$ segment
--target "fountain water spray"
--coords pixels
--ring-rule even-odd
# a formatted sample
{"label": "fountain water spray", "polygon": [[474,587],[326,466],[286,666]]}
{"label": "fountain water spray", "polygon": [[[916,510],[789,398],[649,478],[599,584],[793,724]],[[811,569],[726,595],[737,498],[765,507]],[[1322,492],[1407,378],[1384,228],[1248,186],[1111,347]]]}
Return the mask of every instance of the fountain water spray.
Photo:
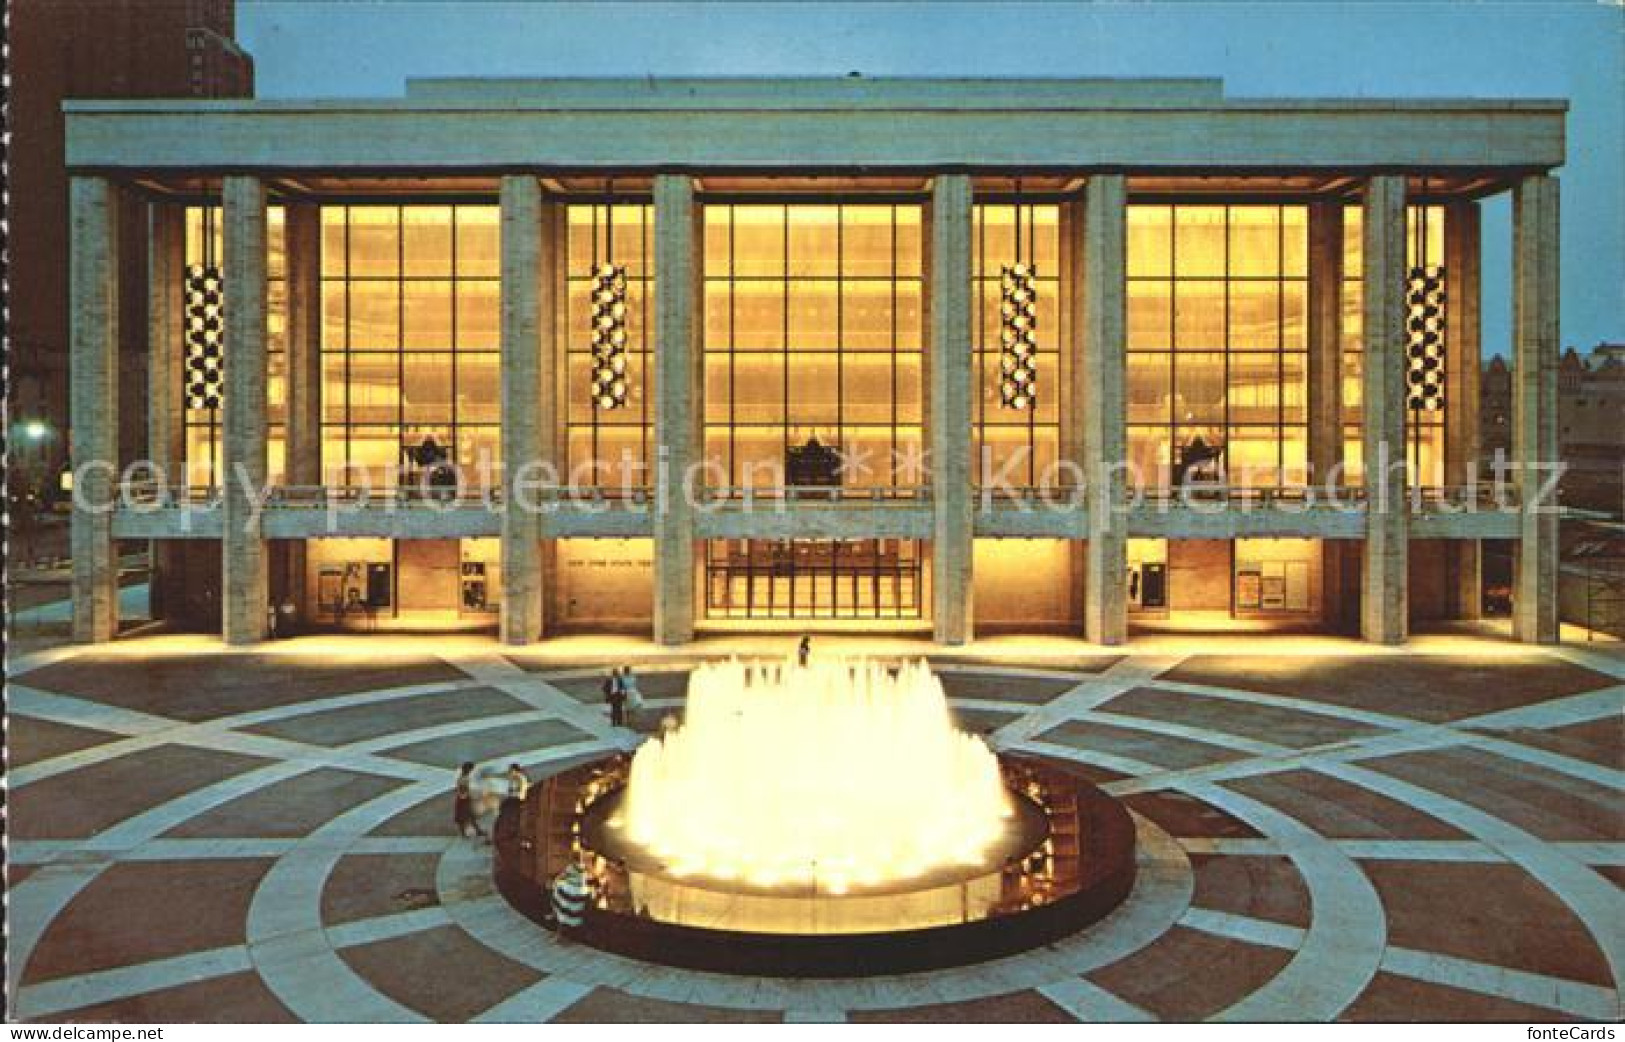
{"label": "fountain water spray", "polygon": [[923,660],[894,667],[868,660],[836,658],[799,666],[793,660],[747,663],[735,659],[700,665],[691,676],[684,725],[643,745],[633,760],[625,802],[610,825],[667,862],[672,874],[737,879],[759,886],[798,885],[838,894],[849,888],[911,878],[941,866],[976,863],[1001,833],[1014,809],[996,758],[983,741],[953,727],[943,688]]}

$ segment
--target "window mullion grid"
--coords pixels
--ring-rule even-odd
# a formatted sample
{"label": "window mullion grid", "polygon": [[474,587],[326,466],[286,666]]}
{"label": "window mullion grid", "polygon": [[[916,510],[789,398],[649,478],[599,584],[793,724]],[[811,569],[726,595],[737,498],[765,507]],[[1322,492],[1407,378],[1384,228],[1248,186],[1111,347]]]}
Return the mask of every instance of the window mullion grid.
{"label": "window mullion grid", "polygon": [[[847,452],[847,437],[844,402],[844,368],[846,344],[844,333],[844,275],[845,271],[844,246],[844,229],[845,207],[838,204],[836,208],[836,234],[837,258],[835,288],[836,354],[835,358],[837,387],[836,410],[836,444],[842,453]],[[843,465],[839,475],[841,484],[846,485],[848,476]]]}
{"label": "window mullion grid", "polygon": [[[782,316],[781,323],[781,342],[784,346],[785,357],[781,370],[781,386],[782,390],[780,418],[781,447],[780,460],[785,460],[791,436],[789,378],[792,349],[790,338],[790,311],[791,283],[789,261],[789,220],[790,206],[781,207]],[[794,602],[793,546],[792,542],[792,575],[791,579],[792,609]]]}
{"label": "window mullion grid", "polygon": [[[1028,486],[1036,486],[1036,448],[1038,425],[1037,417],[1039,394],[1044,393],[1043,389],[1036,387],[1031,407],[1027,411],[1027,439],[1028,455],[1027,468]],[[1028,270],[1032,275],[1032,283],[1035,293],[1039,291],[1040,283],[1036,269],[1036,223],[1034,206],[1028,205],[1027,210],[1027,234],[1025,238]],[[1040,356],[1039,341],[1040,333],[1035,333],[1033,340],[1035,371]],[[1016,204],[1016,222],[1019,229],[1022,218],[1022,208],[1019,197]],[[1035,323],[1037,314],[1035,305]]]}
{"label": "window mullion grid", "polygon": [[[726,207],[727,218],[728,266],[729,273],[727,286],[729,315],[727,364],[729,372],[728,391],[728,456],[727,463],[729,479],[728,484],[732,485],[735,479],[738,455],[737,438],[737,300],[736,289],[738,278],[735,233],[735,207],[730,205]],[[755,590],[753,582],[748,585],[748,592]]]}
{"label": "window mullion grid", "polygon": [[354,315],[351,270],[351,258],[352,254],[351,235],[352,207],[344,206],[343,212],[344,267],[343,272],[343,292],[345,304],[344,347],[343,364],[344,380],[343,439],[344,479],[347,486],[352,479],[354,462],[352,433],[354,420],[353,414],[354,348]]}
{"label": "window mullion grid", "polygon": [[1233,269],[1230,249],[1232,208],[1228,205],[1223,208],[1223,241],[1222,296],[1223,332],[1222,422],[1224,431],[1225,457],[1225,483],[1230,485],[1230,476],[1234,466],[1232,444],[1234,440],[1230,395],[1233,341],[1231,333],[1232,327],[1232,314],[1231,299],[1233,288]]}
{"label": "window mullion grid", "polygon": [[394,346],[397,372],[396,401],[396,442],[392,466],[398,470],[396,484],[399,488],[401,451],[406,442],[406,410],[405,379],[406,352],[405,348],[406,330],[404,299],[405,278],[404,261],[404,206],[394,206],[394,213],[397,265],[394,282],[394,291],[397,313],[396,341]]}
{"label": "window mullion grid", "polygon": [[890,396],[889,403],[890,425],[889,444],[891,455],[887,463],[888,485],[894,487],[898,484],[896,462],[899,456],[899,416],[898,403],[900,383],[898,331],[899,327],[898,268],[898,232],[897,228],[898,208],[894,204],[888,211],[890,247],[889,271],[890,275],[888,291],[890,300],[889,343],[889,360]]}
{"label": "window mullion grid", "polygon": [[449,240],[450,244],[450,277],[449,290],[450,300],[449,351],[450,379],[451,383],[449,435],[451,458],[460,471],[461,463],[460,438],[461,434],[458,383],[460,364],[460,339],[458,333],[458,305],[459,271],[457,245],[457,228],[460,208],[452,206],[450,216]]}

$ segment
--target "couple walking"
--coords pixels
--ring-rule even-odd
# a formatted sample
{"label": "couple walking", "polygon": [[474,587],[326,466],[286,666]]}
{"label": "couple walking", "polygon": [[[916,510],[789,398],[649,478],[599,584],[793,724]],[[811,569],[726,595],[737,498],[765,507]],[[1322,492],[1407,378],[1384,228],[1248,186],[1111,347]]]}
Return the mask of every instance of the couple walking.
{"label": "couple walking", "polygon": [[629,713],[635,713],[643,707],[644,701],[632,668],[627,666],[619,669],[611,669],[603,684],[603,694],[610,708],[612,726],[628,726]]}

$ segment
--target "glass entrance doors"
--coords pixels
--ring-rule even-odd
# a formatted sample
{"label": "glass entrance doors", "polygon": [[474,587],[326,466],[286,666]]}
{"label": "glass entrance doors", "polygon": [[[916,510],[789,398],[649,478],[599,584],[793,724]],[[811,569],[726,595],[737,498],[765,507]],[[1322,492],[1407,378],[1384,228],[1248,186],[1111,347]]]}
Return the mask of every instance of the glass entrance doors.
{"label": "glass entrance doors", "polygon": [[923,568],[920,541],[905,539],[799,540],[713,540],[706,545],[706,612],[713,619],[921,619]]}

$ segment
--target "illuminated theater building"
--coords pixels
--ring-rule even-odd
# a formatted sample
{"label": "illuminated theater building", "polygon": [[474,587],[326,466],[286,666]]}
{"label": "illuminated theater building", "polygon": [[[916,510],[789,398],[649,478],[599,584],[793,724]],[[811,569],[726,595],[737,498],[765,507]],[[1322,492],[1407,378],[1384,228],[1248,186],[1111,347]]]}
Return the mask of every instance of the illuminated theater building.
{"label": "illuminated theater building", "polygon": [[[1556,519],[1533,504],[1534,469],[1498,509],[1477,483],[1481,199],[1510,193],[1512,221],[1513,301],[1516,462],[1555,458],[1559,182],[1566,104],[1532,100],[1258,100],[1227,98],[1218,80],[870,80],[419,80],[398,100],[69,102],[75,633],[92,642],[117,633],[118,542],[152,540],[154,614],[241,644],[288,624],[308,629],[489,628],[510,644],[568,632],[639,632],[671,645],[711,632],[837,630],[928,634],[948,645],[992,633],[1066,633],[1113,645],[1144,624],[1316,629],[1399,643],[1414,625],[1478,615],[1482,542],[1514,543],[1516,637],[1556,640]],[[151,375],[145,401],[116,400],[118,294],[147,294]],[[149,214],[152,246],[145,285],[117,284],[118,207]],[[119,410],[145,410],[147,446],[116,445]],[[136,458],[154,466],[119,472],[87,463]]]}

